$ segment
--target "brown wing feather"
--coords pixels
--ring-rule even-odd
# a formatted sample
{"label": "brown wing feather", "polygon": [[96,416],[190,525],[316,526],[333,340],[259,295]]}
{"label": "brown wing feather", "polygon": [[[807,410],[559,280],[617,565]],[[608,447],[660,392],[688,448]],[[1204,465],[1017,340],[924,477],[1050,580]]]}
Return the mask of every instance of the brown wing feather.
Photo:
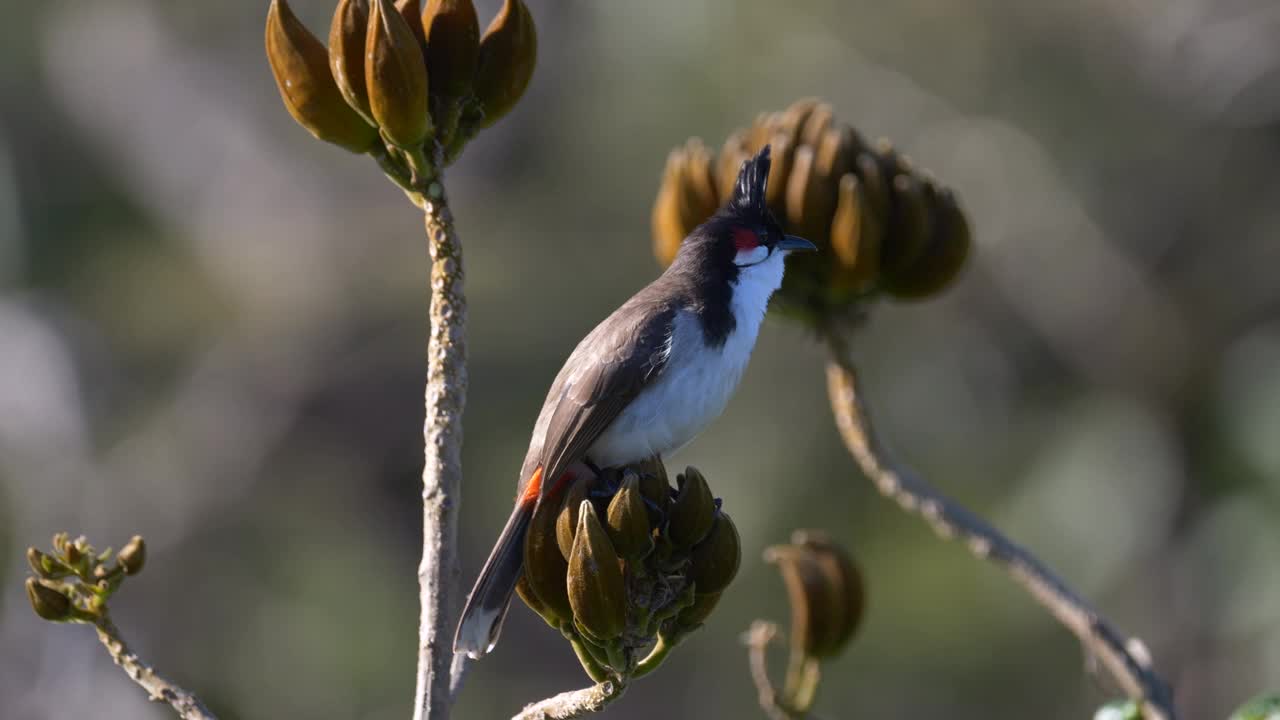
{"label": "brown wing feather", "polygon": [[672,307],[646,302],[643,294],[635,297],[598,326],[578,345],[555,380],[542,409],[521,474],[521,488],[538,467],[544,467],[543,494],[555,484],[554,480],[574,462],[580,460],[610,424],[633,399],[662,372],[666,359],[664,349],[669,339],[676,312]]}

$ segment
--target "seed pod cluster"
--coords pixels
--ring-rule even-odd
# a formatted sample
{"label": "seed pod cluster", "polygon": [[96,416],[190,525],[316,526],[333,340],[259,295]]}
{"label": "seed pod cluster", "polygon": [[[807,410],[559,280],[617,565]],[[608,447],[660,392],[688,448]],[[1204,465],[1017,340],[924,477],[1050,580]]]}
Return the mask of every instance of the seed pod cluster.
{"label": "seed pod cluster", "polygon": [[134,536],[112,561],[112,549],[98,552],[82,537],[72,539],[65,532],[53,536],[51,554],[33,547],[27,549],[27,559],[33,576],[26,579],[26,591],[33,610],[40,618],[57,622],[92,622],[106,614],[106,600],[120,587],[126,577],[140,573],[145,562],[146,546],[141,536]]}
{"label": "seed pod cluster", "polygon": [[[713,495],[704,476],[693,467],[678,475],[673,489],[660,461],[654,459],[633,466],[607,469],[598,476],[583,472],[553,496],[546,497],[535,511],[525,539],[525,573],[516,590],[527,605],[567,636],[586,656],[584,667],[592,665],[618,677],[653,668],[673,645],[702,625],[736,574],[742,558],[737,528]],[[646,658],[641,653],[652,646],[653,650]]]}
{"label": "seed pod cluster", "polygon": [[327,47],[304,27],[284,0],[272,0],[266,22],[266,52],[283,101],[293,117],[316,137],[358,153],[387,150],[432,155],[433,142],[443,148],[445,163],[455,158],[466,140],[510,111],[529,84],[536,57],[536,32],[532,17],[522,0],[507,0],[482,37],[472,0],[428,0],[424,9],[420,0],[338,0],[329,32]]}
{"label": "seed pod cluster", "polygon": [[782,112],[760,114],[750,127],[731,134],[715,158],[697,138],[670,153],[652,213],[655,254],[664,266],[671,262],[684,238],[728,199],[741,164],[766,144],[772,145],[773,163],[768,183],[768,205],[785,230],[814,242],[821,252],[791,257],[780,297],[785,308],[816,321],[882,292],[898,299],[920,299],[939,294],[956,278],[968,255],[971,243],[969,223],[953,192],[939,184],[928,172],[918,170],[885,139],[871,144],[853,128],[835,119],[831,106],[816,99],[801,99]]}

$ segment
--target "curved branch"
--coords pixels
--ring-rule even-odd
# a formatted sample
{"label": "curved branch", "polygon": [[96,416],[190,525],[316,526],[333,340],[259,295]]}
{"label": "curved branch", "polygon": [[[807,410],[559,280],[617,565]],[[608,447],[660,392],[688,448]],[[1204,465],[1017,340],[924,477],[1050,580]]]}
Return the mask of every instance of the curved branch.
{"label": "curved branch", "polygon": [[882,494],[897,501],[904,510],[921,515],[943,539],[961,538],[975,556],[999,565],[1061,623],[1075,634],[1087,651],[1100,660],[1117,683],[1129,696],[1142,699],[1145,720],[1176,720],[1170,687],[1154,672],[1148,652],[1139,639],[1123,636],[1029,551],[1016,544],[978,516],[939,492],[909,469],[898,463],[876,437],[859,385],[857,373],[842,337],[830,332],[825,336],[833,354],[827,369],[829,397],[838,429],[850,453]]}
{"label": "curved branch", "polygon": [[511,720],[566,720],[601,711],[610,703],[622,695],[626,686],[615,680],[608,680],[587,688],[563,693],[539,702],[528,705]]}
{"label": "curved branch", "polygon": [[457,554],[457,530],[462,478],[461,461],[462,421],[467,385],[465,338],[466,305],[464,296],[461,248],[440,179],[417,178],[424,187],[420,193],[431,260],[430,336],[428,346],[428,368],[425,392],[423,495],[423,551],[418,573],[421,605],[418,661],[414,720],[443,720],[448,717],[454,689],[460,687],[465,662],[453,663],[452,636],[459,611],[460,573]]}
{"label": "curved branch", "polygon": [[169,681],[156,673],[153,667],[141,660],[127,645],[121,637],[118,629],[106,615],[94,619],[93,623],[101,642],[113,660],[134,682],[147,691],[150,700],[169,704],[178,715],[185,720],[216,720],[216,716],[192,693]]}

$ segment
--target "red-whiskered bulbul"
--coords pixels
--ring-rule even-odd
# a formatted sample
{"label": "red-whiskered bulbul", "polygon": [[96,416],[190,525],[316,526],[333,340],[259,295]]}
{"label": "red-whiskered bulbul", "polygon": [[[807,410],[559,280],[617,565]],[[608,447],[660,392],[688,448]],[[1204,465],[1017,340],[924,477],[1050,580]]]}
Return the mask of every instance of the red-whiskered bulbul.
{"label": "red-whiskered bulbul", "polygon": [[809,241],[784,234],[764,202],[770,164],[769,146],[742,165],[731,199],[684,240],[672,265],[658,278],[627,301],[581,341],[556,376],[536,422],[519,479],[516,504],[469,597],[454,640],[454,650],[478,658],[494,647],[523,567],[524,536],[536,505],[547,497],[556,498],[581,462],[603,468],[620,466],[669,453],[685,445],[721,413],[745,369],[772,294],[781,286],[785,256],[793,250],[817,250]]}

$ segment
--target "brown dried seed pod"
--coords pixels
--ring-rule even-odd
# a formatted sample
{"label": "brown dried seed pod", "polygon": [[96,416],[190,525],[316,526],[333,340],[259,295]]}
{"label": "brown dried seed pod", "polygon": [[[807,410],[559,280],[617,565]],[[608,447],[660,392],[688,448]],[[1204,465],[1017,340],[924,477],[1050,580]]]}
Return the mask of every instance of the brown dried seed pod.
{"label": "brown dried seed pod", "polygon": [[544,497],[535,510],[526,532],[524,550],[525,576],[531,589],[549,612],[566,621],[572,618],[566,584],[568,564],[559,549],[556,526],[560,508],[552,498]]}
{"label": "brown dried seed pod", "polygon": [[664,181],[655,200],[651,216],[651,223],[655,255],[662,267],[667,267],[673,262],[686,235],[681,221],[679,203],[676,196],[676,189]]}
{"label": "brown dried seed pod", "polygon": [[810,530],[801,530],[793,534],[792,542],[808,551],[821,569],[829,587],[831,598],[843,604],[841,611],[834,614],[840,621],[832,624],[829,632],[812,654],[817,657],[830,657],[838,653],[858,629],[863,615],[865,594],[861,574],[850,556],[824,533]]}
{"label": "brown dried seed pod", "polygon": [[710,217],[719,207],[718,194],[712,165],[713,157],[700,138],[692,138],[686,143],[685,150],[686,163],[685,168],[685,183],[691,196],[691,203],[696,209],[699,216],[698,225]]}
{"label": "brown dried seed pod", "polygon": [[785,202],[787,227],[788,231],[809,239],[821,248],[826,245],[832,222],[836,190],[832,183],[819,175],[815,167],[815,153],[812,147],[805,145],[796,149],[787,183]]}
{"label": "brown dried seed pod", "polygon": [[330,72],[328,53],[323,44],[302,25],[284,0],[273,0],[268,11],[265,35],[266,53],[283,102],[296,121],[318,138],[357,153],[368,152],[377,143],[377,131],[362,118],[344,99]]}
{"label": "brown dried seed pod", "polygon": [[426,39],[422,22],[422,10],[420,0],[394,0],[395,8],[404,20],[406,25],[418,43],[420,49],[423,53],[425,63]]}
{"label": "brown dried seed pod", "polygon": [[390,0],[372,0],[365,46],[365,77],[371,112],[388,142],[404,148],[418,148],[430,134],[431,126],[428,105],[428,81],[421,47],[409,26]]}
{"label": "brown dried seed pod", "polygon": [[480,37],[476,11],[471,0],[428,0],[421,21],[426,39],[426,63],[432,95],[444,101],[456,101],[471,92],[477,65]]}
{"label": "brown dried seed pod", "polygon": [[829,104],[823,103],[814,108],[806,119],[800,131],[799,138],[801,143],[815,147],[821,142],[823,136],[831,127],[834,120],[834,111]]}
{"label": "brown dried seed pod", "polygon": [[583,501],[579,511],[579,521],[569,562],[568,581],[568,592],[575,622],[594,639],[606,641],[619,636],[625,628],[627,596],[618,556],[590,501]]}
{"label": "brown dried seed pod", "polygon": [[775,132],[780,132],[787,135],[794,145],[801,143],[804,129],[812,115],[825,105],[820,99],[812,97],[805,97],[794,102],[777,117]]}
{"label": "brown dried seed pod", "polygon": [[839,182],[840,178],[854,170],[854,160],[858,149],[856,133],[852,128],[846,125],[828,128],[816,146],[815,163],[815,170],[820,177],[834,184]]}
{"label": "brown dried seed pod", "polygon": [[727,199],[731,197],[736,179],[743,163],[749,157],[745,135],[740,131],[729,136],[721,150],[716,167],[716,174],[718,197]]}
{"label": "brown dried seed pod", "polygon": [[340,92],[347,103],[372,125],[374,121],[369,105],[365,81],[364,61],[369,9],[367,0],[340,0],[335,10],[329,33],[329,63],[333,78]]}
{"label": "brown dried seed pod", "polygon": [[833,288],[838,293],[843,291],[864,292],[870,289],[877,280],[880,266],[880,251],[881,233],[875,224],[876,220],[869,208],[867,198],[855,174],[849,173],[841,178],[837,205],[832,222],[831,243],[837,261],[832,282]]}
{"label": "brown dried seed pod", "polygon": [[491,22],[480,41],[474,86],[475,96],[485,112],[480,127],[489,127],[511,110],[523,94],[531,79],[537,55],[537,37],[532,15],[521,0],[505,0],[499,12]]}
{"label": "brown dried seed pod", "polygon": [[886,291],[898,298],[912,300],[926,298],[937,294],[950,285],[959,274],[967,259],[971,245],[971,236],[968,222],[963,212],[957,205],[951,192],[944,189],[937,194],[933,209],[934,220],[932,238],[919,259],[896,276],[886,276],[884,286]]}
{"label": "brown dried seed pod", "polygon": [[766,203],[776,217],[785,217],[785,198],[788,179],[790,175],[794,157],[795,146],[788,136],[779,133],[774,135],[771,141],[771,148],[772,162],[769,175],[766,183]]}
{"label": "brown dried seed pod", "polygon": [[877,160],[872,154],[864,152],[857,155],[854,162],[856,174],[862,187],[870,209],[883,224],[888,220],[890,207],[888,182]]}
{"label": "brown dried seed pod", "polygon": [[915,176],[903,174],[894,176],[892,186],[893,191],[890,222],[886,227],[882,245],[881,264],[882,280],[887,283],[891,282],[890,278],[899,275],[921,257],[932,236],[932,222],[930,206],[926,198],[927,188]]}
{"label": "brown dried seed pod", "polygon": [[[755,122],[748,131],[745,140],[745,151],[747,155],[754,155],[780,131],[783,115],[779,113],[766,113],[758,116]],[[736,179],[737,170],[733,172]]]}
{"label": "brown dried seed pod", "polygon": [[791,612],[791,623],[790,634],[793,651],[804,657],[817,657],[832,633],[832,629],[843,625],[843,606],[837,600],[823,570],[811,553],[794,545],[783,545],[768,548],[765,553],[765,560],[778,566],[787,590]]}

